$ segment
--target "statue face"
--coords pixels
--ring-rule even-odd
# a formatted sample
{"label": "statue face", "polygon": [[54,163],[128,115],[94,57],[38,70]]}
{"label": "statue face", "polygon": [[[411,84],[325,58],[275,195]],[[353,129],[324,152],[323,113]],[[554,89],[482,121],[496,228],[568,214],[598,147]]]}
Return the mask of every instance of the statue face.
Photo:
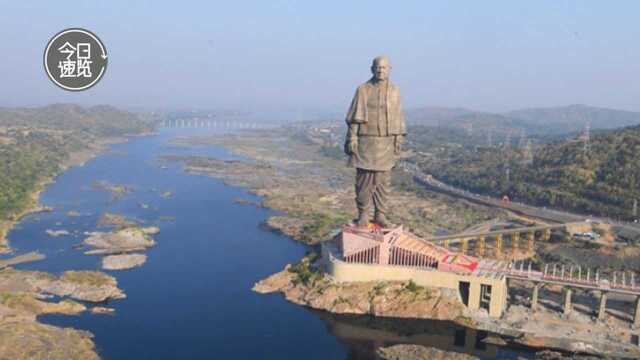
{"label": "statue face", "polygon": [[383,81],[388,79],[391,66],[390,66],[389,62],[385,59],[381,59],[381,60],[376,62],[372,65],[371,70],[375,79],[378,81]]}

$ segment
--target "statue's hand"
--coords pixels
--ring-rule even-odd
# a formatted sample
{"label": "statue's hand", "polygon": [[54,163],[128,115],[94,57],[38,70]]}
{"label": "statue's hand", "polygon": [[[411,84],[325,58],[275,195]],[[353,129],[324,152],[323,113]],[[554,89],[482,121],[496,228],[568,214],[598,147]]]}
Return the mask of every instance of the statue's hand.
{"label": "statue's hand", "polygon": [[350,138],[352,139],[347,139],[345,143],[345,153],[348,155],[352,155],[356,153],[357,152],[358,142],[357,138]]}
{"label": "statue's hand", "polygon": [[395,155],[400,155],[400,154],[402,150],[402,144],[404,141],[404,137],[401,135],[396,135],[394,138],[394,151]]}

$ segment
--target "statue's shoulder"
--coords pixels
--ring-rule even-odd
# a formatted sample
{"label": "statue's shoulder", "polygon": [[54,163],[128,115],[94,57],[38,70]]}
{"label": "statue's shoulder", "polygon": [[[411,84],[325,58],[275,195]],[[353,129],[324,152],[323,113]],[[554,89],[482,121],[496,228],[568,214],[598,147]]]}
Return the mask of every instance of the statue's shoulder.
{"label": "statue's shoulder", "polygon": [[357,91],[359,92],[361,91],[365,91],[369,89],[373,86],[371,80],[370,80],[361,84],[357,87]]}

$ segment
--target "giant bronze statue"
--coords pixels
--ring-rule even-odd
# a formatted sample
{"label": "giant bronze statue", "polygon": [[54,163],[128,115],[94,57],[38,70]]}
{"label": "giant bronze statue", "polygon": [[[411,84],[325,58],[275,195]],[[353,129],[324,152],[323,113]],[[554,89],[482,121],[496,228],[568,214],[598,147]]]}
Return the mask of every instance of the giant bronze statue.
{"label": "giant bronze statue", "polygon": [[374,222],[383,227],[389,227],[394,226],[387,220],[388,200],[391,180],[390,173],[400,152],[406,131],[405,121],[401,106],[399,89],[389,81],[391,66],[387,57],[379,56],[374,59],[371,68],[373,76],[370,80],[361,85],[357,89],[346,118],[348,129],[345,144],[345,153],[350,156],[350,163],[356,167],[356,203],[358,210],[357,226],[366,227],[369,223],[370,218],[371,202],[374,206]]}

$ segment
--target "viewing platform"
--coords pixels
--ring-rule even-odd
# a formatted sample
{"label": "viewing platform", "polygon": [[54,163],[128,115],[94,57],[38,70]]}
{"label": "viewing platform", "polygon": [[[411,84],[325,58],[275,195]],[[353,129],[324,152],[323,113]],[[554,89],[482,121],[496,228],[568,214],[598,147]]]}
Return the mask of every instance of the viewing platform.
{"label": "viewing platform", "polygon": [[489,260],[483,260],[448,249],[425,240],[405,230],[402,226],[386,229],[372,223],[364,229],[351,224],[343,226],[340,234],[330,241],[323,243],[322,248],[323,260],[328,274],[338,281],[344,282],[373,281],[413,281],[420,286],[447,288],[459,292],[462,303],[471,309],[484,309],[493,317],[500,317],[505,308],[507,295],[507,286],[501,263]]}

